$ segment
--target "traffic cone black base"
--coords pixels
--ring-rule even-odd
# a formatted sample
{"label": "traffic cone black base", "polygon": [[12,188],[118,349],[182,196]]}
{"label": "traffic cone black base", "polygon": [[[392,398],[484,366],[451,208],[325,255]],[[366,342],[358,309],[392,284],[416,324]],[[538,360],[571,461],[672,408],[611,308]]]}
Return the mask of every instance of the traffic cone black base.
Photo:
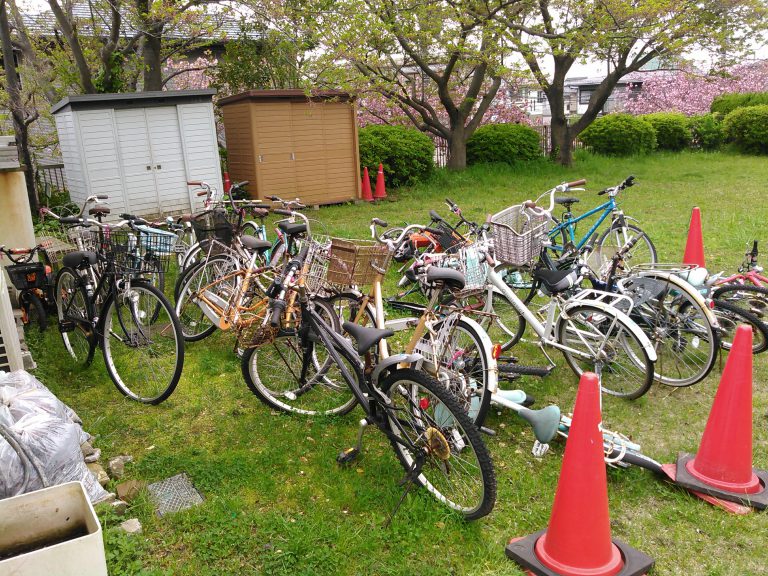
{"label": "traffic cone black base", "polygon": [[[561,574],[543,565],[538,558],[534,548],[540,537],[545,534],[546,530],[542,530],[528,536],[510,541],[505,550],[506,556],[535,576],[562,576]],[[613,538],[612,543],[619,549],[623,562],[623,567],[615,576],[641,576],[647,573],[654,565],[654,560],[642,552]]]}
{"label": "traffic cone black base", "polygon": [[761,511],[768,508],[768,471],[753,469],[754,473],[760,481],[762,488],[758,493],[750,494],[729,492],[706,484],[691,474],[685,465],[695,457],[687,453],[680,453],[676,462],[676,472],[674,483],[690,491],[697,492],[727,501],[750,506]]}

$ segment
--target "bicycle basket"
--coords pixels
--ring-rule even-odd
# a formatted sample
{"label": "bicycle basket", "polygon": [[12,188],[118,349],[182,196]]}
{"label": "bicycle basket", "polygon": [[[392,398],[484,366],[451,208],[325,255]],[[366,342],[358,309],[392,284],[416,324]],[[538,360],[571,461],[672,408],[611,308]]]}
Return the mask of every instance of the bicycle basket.
{"label": "bicycle basket", "polygon": [[442,232],[437,236],[436,240],[439,242],[440,246],[444,252],[455,252],[458,247],[462,246],[465,242],[460,238],[456,234],[450,226],[444,222],[438,222],[436,228]]}
{"label": "bicycle basket", "polygon": [[337,238],[331,238],[330,259],[327,276],[328,282],[341,286],[359,286],[371,284],[378,273],[385,274],[389,265],[392,254],[387,246],[376,242],[363,240],[349,240]]}
{"label": "bicycle basket", "polygon": [[241,312],[240,318],[237,323],[235,330],[236,330],[238,346],[242,348],[252,348],[261,346],[273,342],[278,333],[278,327],[274,327],[269,324],[269,308],[267,305],[267,300],[260,296],[254,296],[250,303]]}
{"label": "bicycle basket", "polygon": [[481,260],[480,255],[476,249],[470,246],[463,249],[458,253],[460,265],[460,270],[464,273],[465,279],[465,284],[464,291],[475,291],[483,289],[486,285],[487,269],[487,264]]}
{"label": "bicycle basket", "polygon": [[494,215],[491,222],[495,258],[502,263],[517,266],[528,266],[539,257],[542,247],[542,242],[546,237],[549,220],[547,216],[540,216],[529,214],[522,205],[514,205]]}
{"label": "bicycle basket", "polygon": [[47,281],[45,267],[42,262],[30,262],[28,263],[23,263],[6,266],[6,270],[14,287],[18,290],[41,288],[45,286]]}
{"label": "bicycle basket", "polygon": [[51,265],[57,266],[61,263],[64,256],[68,254],[79,250],[94,251],[98,251],[99,245],[99,233],[79,226],[46,233],[46,235],[37,237],[38,243],[43,245],[43,249]]}
{"label": "bicycle basket", "polygon": [[231,245],[240,216],[236,213],[229,214],[225,209],[212,209],[204,212],[195,216],[192,221],[192,225],[198,242],[206,240],[215,240],[226,245]]}
{"label": "bicycle basket", "polygon": [[311,241],[310,248],[305,261],[304,285],[310,294],[316,294],[320,292],[330,284],[327,279],[330,257],[329,258],[330,245],[330,241],[314,235]]}
{"label": "bicycle basket", "polygon": [[173,253],[173,248],[177,238],[175,234],[148,227],[142,226],[135,230],[127,229],[106,229],[104,235],[105,251],[108,262],[113,263],[111,268],[115,273],[130,275],[145,273],[154,273],[167,271],[171,260],[168,256]]}

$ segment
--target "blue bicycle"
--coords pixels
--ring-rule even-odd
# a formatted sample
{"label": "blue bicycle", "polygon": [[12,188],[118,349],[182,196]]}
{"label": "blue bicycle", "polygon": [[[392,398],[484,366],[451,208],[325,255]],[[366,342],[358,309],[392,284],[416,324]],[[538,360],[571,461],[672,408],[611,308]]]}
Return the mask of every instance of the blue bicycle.
{"label": "blue bicycle", "polygon": [[[626,215],[619,209],[616,198],[621,191],[633,186],[635,177],[631,175],[620,184],[600,191],[598,195],[608,195],[608,201],[578,216],[574,216],[571,209],[574,204],[580,202],[579,198],[571,196],[555,198],[555,203],[564,206],[564,211],[559,220],[553,218],[555,223],[548,233],[552,242],[551,249],[564,255],[579,253],[588,243],[594,246],[594,253],[600,257],[603,262],[610,262],[613,255],[633,237],[638,239],[632,250],[625,258],[625,266],[640,263],[656,264],[657,260],[657,253],[654,245],[647,234],[636,224],[637,220]],[[578,223],[599,213],[596,221],[583,236],[577,237],[576,232]],[[596,232],[610,215],[611,223],[608,229],[598,236]],[[586,183],[586,179],[569,183],[569,186],[580,186]],[[569,188],[568,191],[583,191],[583,188]]]}

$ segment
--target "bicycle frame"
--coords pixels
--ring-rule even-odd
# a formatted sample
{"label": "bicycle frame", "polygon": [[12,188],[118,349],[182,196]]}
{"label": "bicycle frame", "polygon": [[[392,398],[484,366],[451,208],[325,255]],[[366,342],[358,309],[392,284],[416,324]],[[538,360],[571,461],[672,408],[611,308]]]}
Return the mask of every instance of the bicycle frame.
{"label": "bicycle frame", "polygon": [[[610,196],[608,201],[574,218],[570,217],[566,220],[561,221],[548,232],[549,237],[552,239],[556,238],[562,230],[566,231],[570,243],[573,244],[576,250],[582,249],[587,242],[608,216],[609,214],[616,213],[617,205],[614,197]],[[575,225],[579,222],[599,212],[603,212],[600,216],[584,236],[577,241],[575,235]],[[564,246],[553,243],[549,248],[561,252],[565,250]]]}

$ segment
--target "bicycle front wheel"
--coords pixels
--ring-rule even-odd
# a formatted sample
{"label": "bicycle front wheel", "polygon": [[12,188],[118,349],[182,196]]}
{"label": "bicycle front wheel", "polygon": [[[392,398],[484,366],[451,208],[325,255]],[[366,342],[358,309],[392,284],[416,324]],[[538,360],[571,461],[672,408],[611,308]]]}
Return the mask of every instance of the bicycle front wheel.
{"label": "bicycle front wheel", "polygon": [[93,307],[77,271],[68,267],[63,267],[57,274],[55,284],[55,297],[60,333],[66,350],[78,366],[83,367],[90,365],[94,354],[95,339],[92,327]]}
{"label": "bicycle front wheel", "polygon": [[639,264],[657,264],[657,252],[653,243],[647,234],[636,225],[625,223],[623,227],[615,223],[598,238],[595,249],[603,262],[609,262],[614,255],[633,237],[638,239],[637,243],[624,255],[623,260],[626,270]]}
{"label": "bicycle front wheel", "polygon": [[503,294],[493,289],[491,297],[492,299],[492,313],[496,316],[488,320],[483,320],[483,325],[493,343],[500,343],[503,351],[507,351],[515,345],[521,339],[526,327],[526,321],[514,306],[512,302]]}
{"label": "bicycle front wheel", "polygon": [[381,388],[392,402],[385,408],[389,416],[387,422],[394,451],[408,474],[416,474],[416,482],[427,489],[436,499],[470,520],[482,518],[492,511],[496,498],[496,479],[491,457],[477,429],[454,397],[441,384],[422,372],[410,369],[401,369],[391,372],[381,383]]}
{"label": "bicycle front wheel", "polygon": [[[356,400],[341,372],[320,340],[311,334],[301,337],[302,327],[293,330],[285,330],[272,342],[246,350],[241,360],[241,370],[247,386],[262,402],[276,410],[307,415],[344,415],[355,407]],[[339,331],[339,322],[331,305],[317,299],[313,304],[327,324]],[[351,374],[355,373],[351,367],[347,367]]]}
{"label": "bicycle front wheel", "polygon": [[579,304],[569,308],[567,318],[561,315],[557,329],[558,342],[568,348],[562,351],[568,364],[578,376],[587,371],[596,372],[600,378],[602,390],[608,394],[629,399],[636,399],[646,393],[652,384],[654,376],[654,365],[646,350],[630,328],[616,314],[588,304]]}
{"label": "bicycle front wheel", "polygon": [[714,312],[717,318],[721,330],[720,341],[721,347],[726,350],[730,350],[735,336],[736,328],[741,324],[745,324],[750,326],[753,334],[752,345],[752,353],[755,354],[761,353],[768,349],[768,328],[765,323],[761,322],[759,318],[745,309],[732,302],[724,300],[715,300],[715,305]]}
{"label": "bicycle front wheel", "polygon": [[157,288],[142,281],[133,281],[128,288],[111,295],[104,307],[102,342],[103,353],[108,372],[118,390],[123,394],[142,403],[158,404],[169,397],[177,385],[182,372],[184,353],[182,330],[178,320],[169,302]]}

